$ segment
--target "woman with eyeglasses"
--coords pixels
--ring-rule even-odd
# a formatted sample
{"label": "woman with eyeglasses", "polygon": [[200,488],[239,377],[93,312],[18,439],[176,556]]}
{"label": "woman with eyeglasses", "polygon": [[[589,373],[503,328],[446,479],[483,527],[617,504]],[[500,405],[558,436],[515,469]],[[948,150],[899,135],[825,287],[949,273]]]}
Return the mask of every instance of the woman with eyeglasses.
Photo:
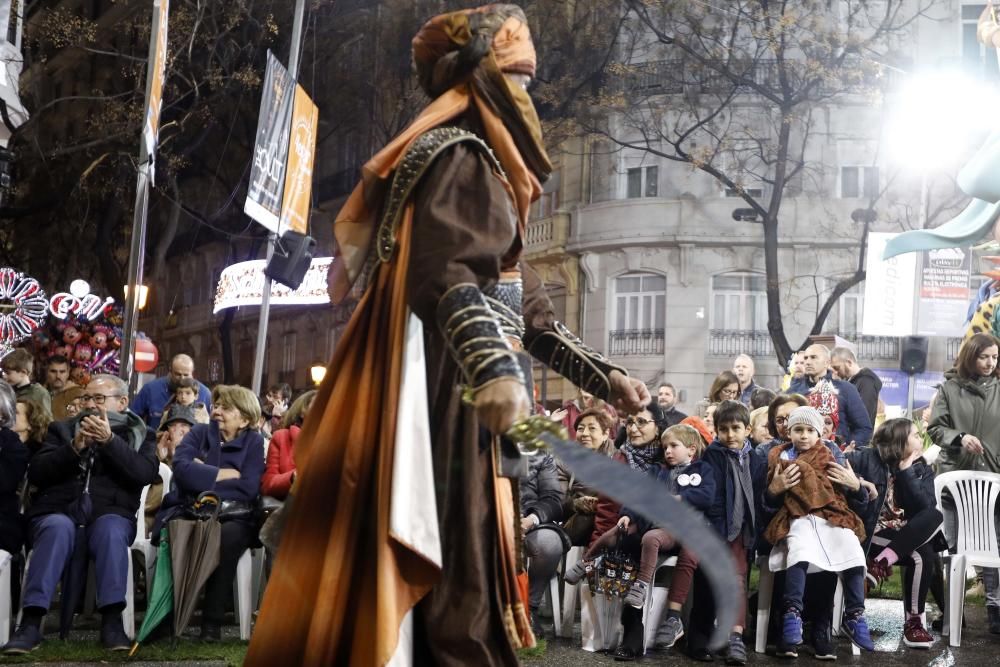
{"label": "woman with eyeglasses", "polygon": [[697,415],[703,419],[707,416],[709,406],[716,405],[725,400],[739,400],[740,393],[739,384],[739,380],[733,372],[729,370],[720,372],[713,381],[707,396],[696,404],[695,410]]}

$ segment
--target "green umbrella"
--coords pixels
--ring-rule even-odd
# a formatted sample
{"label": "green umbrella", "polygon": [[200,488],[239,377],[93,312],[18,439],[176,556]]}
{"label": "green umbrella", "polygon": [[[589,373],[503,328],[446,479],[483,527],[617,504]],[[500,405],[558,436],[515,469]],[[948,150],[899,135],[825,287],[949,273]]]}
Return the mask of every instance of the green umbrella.
{"label": "green umbrella", "polygon": [[173,609],[173,579],[169,541],[167,527],[162,527],[160,535],[160,542],[158,548],[157,563],[150,593],[147,602],[147,610],[131,651],[129,657],[133,656],[138,649],[140,643],[144,641],[161,622],[170,615]]}

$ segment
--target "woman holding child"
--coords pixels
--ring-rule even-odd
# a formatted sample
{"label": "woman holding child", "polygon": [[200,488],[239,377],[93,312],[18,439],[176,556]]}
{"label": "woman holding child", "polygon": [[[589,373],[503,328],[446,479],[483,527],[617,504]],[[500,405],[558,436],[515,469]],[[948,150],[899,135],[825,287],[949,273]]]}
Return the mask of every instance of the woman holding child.
{"label": "woman holding child", "polygon": [[[934,403],[928,431],[934,443],[942,448],[937,464],[939,473],[957,470],[976,470],[1000,473],[1000,381],[998,377],[998,355],[1000,340],[988,333],[976,333],[962,344],[954,368],[945,373],[946,381],[941,385]],[[987,596],[986,606],[990,633],[1000,634],[1000,586],[997,569],[985,568],[981,573]],[[953,501],[946,493],[942,498],[945,533],[950,543],[954,544],[957,520]]]}

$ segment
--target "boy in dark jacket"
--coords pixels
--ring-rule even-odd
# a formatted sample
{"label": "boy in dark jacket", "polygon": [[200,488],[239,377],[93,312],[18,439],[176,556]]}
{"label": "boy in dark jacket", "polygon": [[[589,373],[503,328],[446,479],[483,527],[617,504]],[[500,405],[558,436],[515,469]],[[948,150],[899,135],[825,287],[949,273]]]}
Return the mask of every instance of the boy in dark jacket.
{"label": "boy in dark jacket", "polygon": [[[750,415],[747,407],[735,401],[722,401],[714,415],[716,438],[705,451],[703,461],[715,480],[716,492],[705,513],[709,521],[727,544],[734,563],[741,592],[739,598],[743,603],[737,615],[738,622],[732,629],[726,657],[727,665],[741,665],[746,663],[746,649],[742,640],[743,624],[746,614],[745,599],[745,584],[748,565],[748,550],[752,548],[755,538],[757,505],[766,471],[766,466],[760,457],[755,454],[749,436]],[[696,660],[712,659],[706,647],[707,638],[711,633],[714,620],[714,609],[709,612],[705,606],[704,596],[696,596],[692,612],[688,651]]]}

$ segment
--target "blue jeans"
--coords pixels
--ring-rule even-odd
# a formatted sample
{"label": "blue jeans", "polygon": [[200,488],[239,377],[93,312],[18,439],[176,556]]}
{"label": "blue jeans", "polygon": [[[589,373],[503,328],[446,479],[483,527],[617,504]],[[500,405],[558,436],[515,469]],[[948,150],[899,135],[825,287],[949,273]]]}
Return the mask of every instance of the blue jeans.
{"label": "blue jeans", "polygon": [[[865,607],[864,586],[864,568],[859,566],[842,571],[840,575],[844,593],[844,605],[845,613],[863,612]],[[785,573],[784,610],[793,607],[801,613],[803,606],[803,600],[809,563],[804,561],[789,567]],[[840,619],[834,619],[839,625]]]}
{"label": "blue jeans", "polygon": [[[30,529],[32,552],[31,561],[27,572],[23,596],[23,607],[33,607],[48,610],[56,588],[73,553],[76,536],[76,526],[71,518],[63,514],[49,514],[32,519]],[[126,600],[129,548],[136,535],[136,521],[116,515],[107,514],[97,518],[86,530],[88,552],[95,565],[97,591],[96,602],[99,609],[109,605],[124,604]]]}

